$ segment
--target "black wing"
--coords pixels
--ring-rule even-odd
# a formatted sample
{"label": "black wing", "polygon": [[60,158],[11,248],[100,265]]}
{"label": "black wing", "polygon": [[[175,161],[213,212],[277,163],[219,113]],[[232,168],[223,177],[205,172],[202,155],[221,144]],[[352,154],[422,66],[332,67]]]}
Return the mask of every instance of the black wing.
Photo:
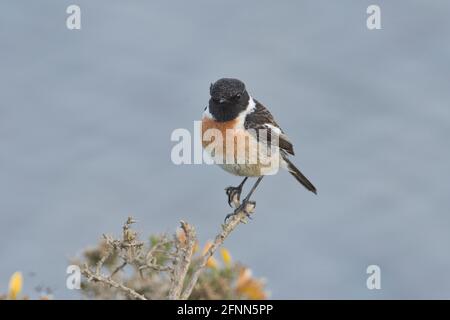
{"label": "black wing", "polygon": [[267,141],[270,142],[273,135],[278,137],[279,148],[284,151],[292,155],[294,155],[293,145],[292,144],[282,130],[275,121],[273,117],[269,111],[260,103],[254,99],[256,105],[254,110],[246,116],[244,124],[245,129],[254,129],[259,140],[259,130],[263,129],[267,130]]}

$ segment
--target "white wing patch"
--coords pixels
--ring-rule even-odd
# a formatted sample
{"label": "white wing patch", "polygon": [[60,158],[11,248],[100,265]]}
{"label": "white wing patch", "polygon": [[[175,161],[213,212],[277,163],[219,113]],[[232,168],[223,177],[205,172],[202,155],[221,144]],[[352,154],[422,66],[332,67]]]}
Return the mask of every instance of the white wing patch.
{"label": "white wing patch", "polygon": [[268,123],[267,123],[263,125],[278,135],[283,135],[283,134],[280,128]]}

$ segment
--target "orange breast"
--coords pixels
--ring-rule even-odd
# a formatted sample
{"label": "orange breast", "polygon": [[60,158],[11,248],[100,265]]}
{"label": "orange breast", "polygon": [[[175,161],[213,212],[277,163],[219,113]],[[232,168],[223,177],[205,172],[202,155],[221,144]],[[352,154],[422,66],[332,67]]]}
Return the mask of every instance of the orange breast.
{"label": "orange breast", "polygon": [[222,135],[223,142],[225,145],[226,141],[226,134],[227,130],[234,130],[235,127],[237,123],[237,119],[232,120],[224,122],[218,122],[212,119],[205,117],[202,120],[202,144],[204,148],[212,141],[205,141],[203,138],[205,134],[206,131],[210,129],[215,129],[220,131]]}
{"label": "orange breast", "polygon": [[249,156],[250,135],[243,128],[235,129],[238,123],[237,119],[225,122],[218,122],[206,117],[202,118],[202,142],[203,148],[205,148],[214,141],[214,133],[212,139],[205,138],[205,132],[210,129],[218,130],[221,134],[222,148],[215,148],[214,151],[215,156],[223,160],[224,162],[229,163],[226,159],[234,159],[232,163],[237,163],[237,159],[247,159]]}

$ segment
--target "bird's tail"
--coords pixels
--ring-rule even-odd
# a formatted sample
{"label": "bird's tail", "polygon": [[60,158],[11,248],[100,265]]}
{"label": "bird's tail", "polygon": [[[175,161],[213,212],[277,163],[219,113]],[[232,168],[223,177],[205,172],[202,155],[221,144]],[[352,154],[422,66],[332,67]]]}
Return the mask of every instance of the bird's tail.
{"label": "bird's tail", "polygon": [[284,158],[284,159],[287,165],[287,168],[290,173],[296,178],[296,180],[300,182],[305,188],[314,193],[317,194],[317,191],[313,184],[303,175],[287,157]]}

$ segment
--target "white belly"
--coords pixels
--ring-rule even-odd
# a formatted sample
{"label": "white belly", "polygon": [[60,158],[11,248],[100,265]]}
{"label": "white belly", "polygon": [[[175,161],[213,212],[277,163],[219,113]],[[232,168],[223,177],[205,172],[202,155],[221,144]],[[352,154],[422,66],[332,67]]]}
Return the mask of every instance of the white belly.
{"label": "white belly", "polygon": [[217,164],[224,170],[232,174],[239,176],[243,176],[256,177],[266,175],[273,175],[277,173],[279,169],[285,167],[284,161],[279,154],[277,156],[265,160],[269,162],[252,164],[248,163],[225,163],[227,164],[220,163]]}

